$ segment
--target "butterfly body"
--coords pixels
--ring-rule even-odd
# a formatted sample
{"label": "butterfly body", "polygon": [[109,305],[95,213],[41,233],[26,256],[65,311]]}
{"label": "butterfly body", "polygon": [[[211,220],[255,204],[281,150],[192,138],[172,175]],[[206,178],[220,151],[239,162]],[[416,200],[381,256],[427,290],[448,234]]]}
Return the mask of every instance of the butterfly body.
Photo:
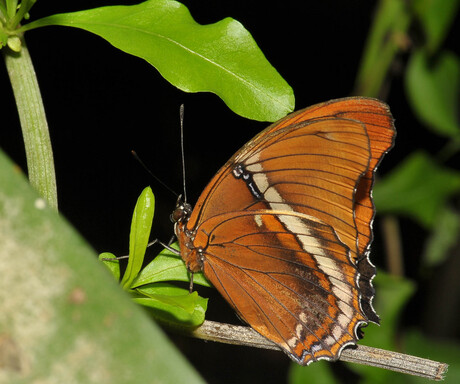
{"label": "butterfly body", "polygon": [[293,360],[304,365],[320,359],[336,360],[344,347],[357,341],[359,328],[370,321],[375,322],[379,320],[372,306],[374,268],[368,257],[374,211],[371,195],[374,171],[380,160],[392,145],[395,133],[391,115],[386,105],[377,100],[365,98],[347,98],[323,103],[294,113],[267,128],[246,144],[219,171],[204,190],[193,210],[180,200],[174,213],[176,234],[180,244],[182,258],[191,272],[202,271],[241,317],[258,332],[279,345]]}

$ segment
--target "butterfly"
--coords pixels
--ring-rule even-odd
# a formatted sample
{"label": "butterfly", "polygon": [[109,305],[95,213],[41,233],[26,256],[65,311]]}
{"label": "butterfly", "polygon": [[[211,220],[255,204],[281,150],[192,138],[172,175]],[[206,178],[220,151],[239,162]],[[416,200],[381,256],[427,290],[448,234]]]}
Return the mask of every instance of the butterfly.
{"label": "butterfly", "polygon": [[353,97],[328,101],[293,113],[268,127],[241,148],[217,173],[203,191],[194,208],[180,198],[172,215],[182,257],[190,273],[201,271],[246,323],[266,338],[277,344],[291,359],[304,366],[321,359],[336,360],[345,346],[354,345],[361,336],[360,328],[371,322],[378,323],[379,319],[372,305],[374,290],[371,282],[377,271],[369,259],[374,211],[372,192],[375,170],[385,153],[393,146],[395,130],[392,116],[387,105],[375,98]]}

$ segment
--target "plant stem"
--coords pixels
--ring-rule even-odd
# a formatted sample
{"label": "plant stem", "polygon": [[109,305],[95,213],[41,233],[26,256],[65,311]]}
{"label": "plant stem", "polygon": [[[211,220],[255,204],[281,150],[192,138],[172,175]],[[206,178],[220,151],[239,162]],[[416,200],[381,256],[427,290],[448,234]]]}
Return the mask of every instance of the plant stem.
{"label": "plant stem", "polygon": [[31,184],[47,202],[52,207],[57,209],[57,197],[56,182],[52,148],[49,133],[44,107],[35,71],[24,38],[21,38],[22,46],[20,53],[16,53],[5,47],[2,51],[11,83],[17,106],[22,130],[26,153],[29,180]]}
{"label": "plant stem", "polygon": [[[343,361],[372,366],[438,381],[443,379],[447,371],[448,365],[445,363],[438,362],[418,357],[361,345],[357,345],[353,348],[347,348],[343,350],[339,359]],[[191,331],[185,329],[179,330],[183,333],[192,337],[219,342],[237,345],[241,345],[274,350],[281,350],[278,346],[257,333],[256,331],[249,327],[205,321],[201,326]]]}

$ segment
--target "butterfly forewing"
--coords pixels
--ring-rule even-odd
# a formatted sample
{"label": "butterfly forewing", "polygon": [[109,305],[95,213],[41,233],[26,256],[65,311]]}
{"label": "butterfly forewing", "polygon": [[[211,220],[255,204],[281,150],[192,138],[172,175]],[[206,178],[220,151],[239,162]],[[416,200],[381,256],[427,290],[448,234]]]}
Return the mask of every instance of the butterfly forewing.
{"label": "butterfly forewing", "polygon": [[233,156],[211,181],[202,194],[188,221],[178,223],[176,230],[181,246],[182,257],[191,271],[202,270],[224,297],[247,323],[264,336],[276,343],[297,362],[304,364],[323,358],[336,360],[344,346],[357,341],[357,328],[368,321],[379,321],[372,307],[373,290],[371,282],[376,270],[366,256],[372,236],[371,225],[374,213],[371,191],[375,167],[392,144],[394,133],[391,116],[386,105],[373,99],[349,98],[321,104],[293,114],[264,130]]}

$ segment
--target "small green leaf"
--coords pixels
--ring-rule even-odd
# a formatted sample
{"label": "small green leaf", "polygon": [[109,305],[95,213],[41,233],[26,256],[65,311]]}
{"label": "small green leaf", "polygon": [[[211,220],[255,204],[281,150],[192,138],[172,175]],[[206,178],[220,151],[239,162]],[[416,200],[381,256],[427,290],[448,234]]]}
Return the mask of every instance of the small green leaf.
{"label": "small green leaf", "polygon": [[117,48],[144,59],[156,68],[167,80],[180,89],[187,92],[214,92],[234,111],[242,116],[258,120],[276,121],[294,109],[294,96],[291,88],[266,59],[250,34],[238,21],[228,18],[213,24],[203,25],[196,23],[185,6],[178,2],[170,0],[149,0],[137,5],[104,7],[79,12],[55,15],[38,20],[23,27],[22,31],[49,25],[59,25],[81,28],[96,34],[105,39]]}
{"label": "small green leaf", "polygon": [[444,136],[453,137],[460,135],[460,126],[458,114],[460,81],[460,60],[453,54],[448,52],[444,52],[433,65],[429,65],[428,56],[422,51],[416,51],[412,56],[408,65],[406,79],[406,89],[412,106],[418,117],[430,128],[435,132]]}
{"label": "small green leaf", "polygon": [[149,239],[154,212],[154,204],[155,200],[151,188],[147,187],[142,192],[138,199],[133,215],[130,234],[129,255],[128,264],[124,275],[121,282],[122,287],[125,289],[131,288],[131,284],[138,274],[142,267],[144,257]]}
{"label": "small green leaf", "polygon": [[[120,268],[119,261],[114,254],[108,252],[104,252],[99,255],[99,260],[110,270],[116,281],[119,281],[120,277]],[[112,260],[103,260],[105,259],[114,259]]]}
{"label": "small green leaf", "polygon": [[436,224],[431,232],[426,244],[423,256],[424,266],[432,267],[441,264],[448,256],[450,251],[458,241],[460,230],[460,215],[447,207],[444,207],[439,213],[436,219]]}
{"label": "small green leaf", "polygon": [[374,190],[374,199],[379,213],[395,213],[408,215],[426,227],[431,228],[436,222],[436,217],[450,196],[460,190],[460,172],[455,171],[437,164],[425,152],[416,152],[411,155],[390,174],[376,183]]}
{"label": "small green leaf", "polygon": [[135,290],[142,295],[157,299],[157,300],[169,305],[179,307],[189,314],[192,314],[195,309],[196,296],[197,298],[198,294],[196,291],[191,294],[188,290],[183,288],[168,284],[150,284],[137,289]]}
{"label": "small green leaf", "polygon": [[[177,255],[166,249],[165,249],[157,255],[139,274],[132,284],[133,288],[142,286],[143,285],[156,282],[171,281],[179,281],[190,282],[189,274],[183,261],[180,256]],[[210,287],[211,285],[202,273],[195,273],[193,279],[194,284],[197,284]],[[178,244],[174,243],[172,247],[179,250]]]}
{"label": "small green leaf", "polygon": [[448,32],[452,23],[455,19],[460,2],[459,0],[415,0],[412,3],[417,16],[424,28],[425,35],[429,52],[434,52],[441,44]]}
{"label": "small green leaf", "polygon": [[154,315],[157,320],[182,326],[198,326],[202,324],[205,318],[205,314],[207,307],[207,300],[199,296],[197,292],[189,293],[188,290],[167,284],[152,284],[135,290],[141,294],[148,297],[135,297],[134,301],[144,306],[150,307]]}

